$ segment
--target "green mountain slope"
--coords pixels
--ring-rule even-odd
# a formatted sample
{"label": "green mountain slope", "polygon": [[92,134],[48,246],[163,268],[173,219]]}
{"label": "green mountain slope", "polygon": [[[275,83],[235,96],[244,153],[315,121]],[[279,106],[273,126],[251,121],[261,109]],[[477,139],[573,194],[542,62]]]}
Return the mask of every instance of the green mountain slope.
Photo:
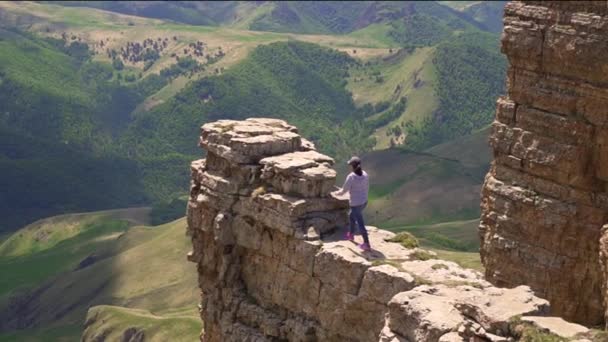
{"label": "green mountain slope", "polygon": [[440,104],[430,117],[425,118],[422,123],[402,124],[407,136],[407,147],[415,149],[419,149],[432,146],[449,140],[469,134],[476,129],[483,127],[491,122],[494,116],[495,100],[504,90],[504,77],[506,70],[506,59],[499,53],[497,36],[483,33],[460,34],[457,38],[439,44],[433,57],[433,63],[437,74],[436,93]]}
{"label": "green mountain slope", "polygon": [[248,27],[253,30],[283,32],[306,33],[344,33],[353,31],[357,24],[357,20],[369,5],[367,2],[355,2],[343,3],[332,1],[317,1],[315,2],[277,2],[272,10],[254,19]]}
{"label": "green mountain slope", "polygon": [[[438,106],[438,100],[435,91],[437,79],[435,68],[432,61],[435,51],[435,47],[423,47],[419,48],[403,48],[386,57],[375,58],[362,65],[350,69],[348,81],[348,87],[359,106],[364,106],[370,103],[383,110],[365,119],[376,129],[374,136],[376,144],[374,149],[383,149],[388,148],[396,141],[404,143],[402,126],[407,122],[418,123],[431,116]],[[394,128],[398,126],[399,132]]]}
{"label": "green mountain slope", "polygon": [[187,170],[183,166],[192,157],[170,154],[135,160],[127,155],[115,139],[123,134],[131,119],[131,113],[139,103],[166,83],[166,79],[157,75],[126,84],[117,79],[118,72],[108,65],[90,61],[86,44],[42,39],[32,35],[0,29],[0,171],[3,175],[0,184],[3,190],[0,196],[0,213],[4,218],[0,227],[0,231],[8,230],[39,218],[58,213],[121,207],[149,203],[186,186],[183,179],[171,179],[171,175],[187,176]]}
{"label": "green mountain slope", "polygon": [[348,87],[359,106],[363,106],[367,103],[383,108],[380,113],[366,119],[375,129],[376,149],[382,149],[394,146],[399,146],[420,151],[431,146],[466,135],[490,123],[494,115],[495,100],[504,90],[505,59],[498,51],[498,36],[481,32],[466,32],[453,35],[452,39],[446,40],[433,47],[405,48],[395,50],[388,56],[372,58],[365,63],[351,67],[348,80]]}
{"label": "green mountain slope", "polygon": [[90,52],[86,43],[76,41],[68,42],[52,39],[42,39],[31,34],[0,29],[0,113],[0,125],[32,134],[39,138],[53,140],[59,143],[74,145],[95,153],[100,153],[107,149],[113,138],[129,120],[129,114],[144,98],[164,85],[162,81],[152,77],[134,85],[125,85],[117,81],[112,66],[90,61]]}
{"label": "green mountain slope", "polygon": [[89,2],[81,1],[61,1],[52,3],[68,6],[91,7],[119,13],[143,17],[161,19],[193,25],[231,26],[250,30],[312,34],[343,34],[366,28],[371,25],[382,23],[389,24],[388,36],[397,42],[426,45],[437,42],[456,29],[476,28],[483,29],[493,29],[500,20],[495,14],[501,5],[481,5],[474,3],[462,9],[450,2],[418,1],[403,1],[399,2],[381,1],[367,1],[345,2],[336,1],[242,2],[231,1],[219,2],[158,1],[152,2],[106,1]]}
{"label": "green mountain slope", "polygon": [[[162,104],[149,111],[144,110],[134,115],[134,111],[145,98],[165,84],[170,76],[149,76],[135,82],[126,83],[117,79],[122,73],[105,64],[91,61],[85,44],[73,42],[66,45],[61,41],[44,40],[28,34],[3,31],[1,59],[7,62],[0,66],[1,84],[0,129],[6,132],[2,137],[0,165],[9,177],[3,178],[7,190],[0,199],[5,205],[2,210],[8,217],[2,229],[9,229],[30,220],[54,213],[76,210],[87,210],[138,204],[176,196],[187,188],[188,163],[200,153],[192,139],[198,135],[198,126],[206,121],[232,117],[271,116],[285,118],[296,124],[328,153],[346,155],[349,150],[371,147],[370,132],[354,121],[358,112],[344,86],[348,66],[357,62],[346,54],[311,44],[292,42],[259,47],[241,63],[222,74],[195,81]],[[352,145],[345,141],[357,136],[357,143]],[[91,179],[98,181],[91,187],[79,186],[90,183]],[[336,135],[332,128],[337,125],[342,126]],[[79,57],[71,56],[78,45]],[[55,182],[45,181],[52,176]]]}
{"label": "green mountain slope", "polygon": [[490,32],[500,33],[502,30],[502,18],[506,1],[480,1],[464,8],[463,11],[481,24],[484,29]]}
{"label": "green mountain slope", "polygon": [[116,305],[143,311],[125,309],[126,314],[171,320],[186,321],[189,327],[195,319],[198,294],[193,266],[185,261],[185,254],[189,248],[189,239],[184,236],[185,226],[184,219],[153,228],[131,226],[140,221],[144,212],[133,210],[61,216],[42,221],[17,232],[0,246],[0,267],[12,276],[2,279],[0,298],[0,339],[39,335],[44,338],[45,332],[67,335],[80,335],[87,311],[93,305]]}
{"label": "green mountain slope", "polygon": [[89,310],[85,324],[85,330],[82,336],[84,339],[91,340],[102,338],[109,341],[122,341],[139,336],[144,336],[146,341],[154,342],[175,341],[179,341],[190,342],[198,339],[201,329],[201,325],[200,318],[192,312],[183,312],[173,313],[163,316],[155,315],[145,310],[103,305],[94,307]]}
{"label": "green mountain slope", "polygon": [[151,1],[147,2],[119,1],[53,1],[48,3],[56,4],[64,6],[85,7],[95,8],[118,13],[143,17],[161,19],[165,19],[180,23],[196,25],[219,25],[230,22],[235,19],[234,16],[239,10],[242,5],[235,1],[203,2],[177,1]]}
{"label": "green mountain slope", "polygon": [[[479,241],[477,228],[479,220],[479,192],[489,166],[491,155],[487,142],[490,129],[486,128],[470,135],[441,144],[420,152],[395,148],[367,153],[362,156],[364,168],[370,176],[370,202],[365,212],[367,223],[395,232],[408,231],[415,235],[424,247],[434,250],[441,258],[454,261],[466,267],[481,269],[481,264],[478,253]],[[347,171],[343,165],[338,172],[343,178]]]}
{"label": "green mountain slope", "polygon": [[30,129],[44,136],[64,142],[73,141],[84,143],[91,137],[93,129],[91,112],[94,106],[88,93],[83,89],[84,84],[77,77],[79,61],[40,40],[30,39],[20,34],[0,29],[0,66],[0,111],[3,113],[0,124],[13,128]]}
{"label": "green mountain slope", "polygon": [[370,223],[390,230],[400,230],[406,226],[431,224],[459,220],[469,220],[479,217],[479,191],[485,175],[489,167],[490,152],[487,146],[488,129],[484,129],[472,135],[445,143],[421,152],[417,152],[395,148],[381,151],[376,151],[363,155],[364,167],[370,176],[370,204],[366,212]]}
{"label": "green mountain slope", "polygon": [[27,133],[16,132],[0,126],[0,189],[0,214],[3,218],[0,224],[0,231],[8,231],[40,218],[58,213],[121,207],[149,203],[150,197],[144,192],[137,166],[134,162],[123,157],[103,156],[98,157],[79,150],[72,146],[59,143],[55,141],[30,137]]}
{"label": "green mountain slope", "polygon": [[[299,127],[305,136],[317,143],[321,150],[333,155],[344,156],[354,150],[369,148],[373,142],[368,138],[370,132],[363,123],[349,93],[345,89],[348,67],[357,62],[346,54],[312,44],[292,41],[259,46],[242,62],[219,75],[195,81],[167,102],[137,117],[127,138],[130,146],[136,146],[136,155],[147,156],[174,151],[186,151],[194,156],[199,150],[191,140],[198,135],[198,128],[201,123],[222,119],[241,119],[254,116],[282,118]],[[156,128],[163,127],[163,131]]]}

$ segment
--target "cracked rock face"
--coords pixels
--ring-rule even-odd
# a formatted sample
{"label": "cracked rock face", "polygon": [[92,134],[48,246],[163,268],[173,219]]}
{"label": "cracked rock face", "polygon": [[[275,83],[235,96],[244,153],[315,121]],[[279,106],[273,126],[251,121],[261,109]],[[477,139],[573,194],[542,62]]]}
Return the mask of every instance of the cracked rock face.
{"label": "cracked rock face", "polygon": [[477,336],[488,338],[485,334],[491,334],[497,336],[504,336],[509,329],[509,318],[527,312],[533,315],[544,314],[548,308],[547,302],[534,296],[528,287],[520,287],[512,289],[482,288],[477,288],[469,286],[460,286],[453,288],[442,285],[435,286],[420,286],[411,291],[399,293],[389,302],[390,318],[388,324],[391,330],[398,333],[412,341],[436,341],[453,331],[455,326],[459,328],[460,338]]}
{"label": "cracked rock face", "polygon": [[395,234],[368,226],[373,251],[363,253],[353,242],[341,240],[347,221],[348,200],[331,196],[335,181],[334,160],[315,151],[312,144],[299,136],[296,128],[279,119],[250,119],[242,121],[224,120],[202,126],[201,146],[207,149],[206,159],[194,161],[191,166],[191,191],[187,211],[189,233],[194,248],[187,258],[196,264],[201,292],[200,314],[204,324],[203,341],[453,341],[475,338],[483,342],[493,335],[508,341],[510,332],[504,327],[512,316],[545,314],[548,310],[547,301],[534,297],[527,287],[508,290],[493,287],[476,271],[464,269],[455,263],[438,260],[417,261],[418,249],[408,249],[397,243],[387,242]]}
{"label": "cracked rock face", "polygon": [[507,95],[497,101],[496,118],[490,140],[494,153],[494,160],[482,192],[482,216],[479,232],[482,243],[481,254],[488,280],[497,285],[511,287],[523,284],[528,285],[540,296],[551,301],[552,313],[580,323],[594,325],[603,323],[606,306],[606,243],[600,244],[602,226],[608,222],[608,8],[605,1],[509,2],[505,8],[502,50],[508,58]]}

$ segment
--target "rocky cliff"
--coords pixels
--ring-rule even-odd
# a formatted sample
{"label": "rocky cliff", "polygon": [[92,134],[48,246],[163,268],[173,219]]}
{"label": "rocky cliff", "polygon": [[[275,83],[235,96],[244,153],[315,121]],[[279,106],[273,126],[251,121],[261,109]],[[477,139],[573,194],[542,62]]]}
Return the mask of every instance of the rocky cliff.
{"label": "rocky cliff", "polygon": [[553,313],[585,324],[599,324],[605,321],[608,244],[601,227],[608,222],[608,5],[605,1],[562,1],[548,2],[526,1],[506,4],[501,48],[508,58],[507,95],[498,100],[496,115],[490,142],[494,152],[494,162],[484,184],[482,199],[482,217],[479,231],[482,242],[481,254],[488,280],[497,285],[511,287],[523,284],[528,285],[540,296],[550,301]]}
{"label": "rocky cliff", "polygon": [[[486,282],[478,272],[461,268],[455,263],[434,259],[432,253],[388,240],[398,241],[393,233],[369,227],[373,252],[362,252],[351,242],[340,239],[347,221],[347,200],[331,195],[336,177],[331,158],[315,151],[314,145],[299,136],[296,128],[279,119],[249,119],[244,121],[223,120],[202,126],[200,144],[207,152],[205,159],[192,162],[192,181],[188,212],[188,230],[194,248],[187,258],[196,263],[201,291],[200,315],[204,323],[203,341],[385,341],[510,341],[519,333],[512,326],[513,318],[522,315],[545,315],[549,309],[547,301],[534,296],[528,287],[522,286],[510,289],[497,288]],[[564,327],[566,323],[558,320],[556,325]]]}

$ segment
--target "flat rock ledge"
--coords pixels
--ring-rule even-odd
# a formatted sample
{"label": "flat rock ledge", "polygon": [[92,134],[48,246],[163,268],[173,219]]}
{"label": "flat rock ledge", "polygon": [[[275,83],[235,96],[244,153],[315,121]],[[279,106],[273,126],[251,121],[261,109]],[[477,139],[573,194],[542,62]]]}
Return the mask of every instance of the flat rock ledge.
{"label": "flat rock ledge", "polygon": [[[347,222],[348,200],[332,196],[336,174],[332,167],[333,159],[315,151],[314,145],[301,137],[296,128],[281,120],[257,118],[241,121],[223,120],[202,126],[200,144],[207,151],[206,158],[192,162],[192,181],[187,211],[188,233],[192,239],[193,249],[187,258],[196,264],[201,292],[200,314],[205,326],[201,341],[515,341],[517,336],[511,327],[512,320],[523,316],[532,320],[549,314],[549,302],[537,297],[525,286],[508,289],[497,288],[485,281],[479,272],[463,268],[455,263],[436,259],[421,260],[420,255],[433,256],[432,252],[406,248],[397,243],[387,241],[395,234],[368,226],[373,251],[363,252],[352,242],[341,240]],[[540,318],[533,323],[548,327]]]}

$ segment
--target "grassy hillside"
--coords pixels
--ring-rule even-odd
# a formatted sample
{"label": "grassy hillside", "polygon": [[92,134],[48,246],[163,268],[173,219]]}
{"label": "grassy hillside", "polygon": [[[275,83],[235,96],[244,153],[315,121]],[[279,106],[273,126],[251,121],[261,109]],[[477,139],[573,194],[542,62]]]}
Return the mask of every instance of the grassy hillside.
{"label": "grassy hillside", "polygon": [[17,232],[0,246],[0,267],[12,276],[2,279],[0,298],[1,339],[26,337],[44,336],[48,333],[60,336],[75,336],[81,333],[86,313],[91,306],[104,304],[148,311],[127,310],[107,311],[103,313],[114,316],[122,314],[135,315],[133,319],[144,321],[148,318],[184,321],[187,326],[193,325],[198,297],[194,269],[185,260],[185,254],[189,248],[188,238],[184,236],[185,223],[183,219],[153,228],[131,226],[145,217],[141,211],[128,210],[115,212],[60,216],[39,222]]}
{"label": "grassy hillside", "polygon": [[453,261],[464,267],[474,269],[483,272],[483,268],[479,253],[479,239],[478,234],[479,218],[474,219],[451,221],[440,223],[421,225],[396,226],[387,229],[397,232],[406,231],[411,233],[418,238],[422,247],[434,251],[440,259]]}
{"label": "grassy hillside", "polygon": [[102,336],[106,340],[114,341],[123,340],[129,336],[136,336],[140,334],[144,336],[146,341],[156,341],[160,342],[167,341],[180,341],[189,342],[197,340],[201,331],[201,323],[197,313],[193,310],[186,312],[173,313],[169,315],[161,316],[155,315],[145,310],[103,305],[94,307],[89,310],[85,324],[85,330],[82,337],[93,341],[95,337]]}
{"label": "grassy hillside", "polygon": [[506,1],[478,1],[464,8],[463,11],[473,18],[475,20],[482,25],[482,27],[488,31],[498,33],[502,32],[502,18]]}
{"label": "grassy hillside", "polygon": [[[19,230],[19,232],[6,237],[0,245],[0,257],[12,257],[23,256],[44,251],[53,248],[69,239],[77,236],[86,240],[91,236],[82,234],[104,234],[108,231],[121,231],[132,225],[144,225],[150,221],[150,208],[140,208],[119,209],[81,214],[68,214],[39,220]],[[106,229],[97,229],[99,222],[103,222]],[[105,226],[111,220],[117,221]]]}
{"label": "grassy hillside", "polygon": [[357,20],[369,5],[367,2],[352,2],[348,3],[327,1],[323,2],[277,2],[271,10],[259,16],[252,21],[248,28],[253,30],[283,32],[308,33],[344,33],[352,31],[356,25]]}
{"label": "grassy hillside", "polygon": [[[457,1],[424,2],[416,1],[389,2],[375,1],[340,2],[336,1],[248,2],[227,1],[223,2],[171,2],[167,1],[151,2],[105,1],[95,2],[75,1],[71,2],[62,1],[54,3],[67,6],[90,7],[118,13],[150,18],[163,19],[190,25],[228,26],[251,30],[316,34],[343,34],[366,28],[371,25],[379,23],[390,23],[390,36],[400,42],[408,41],[426,44],[438,38],[443,34],[449,34],[452,29],[461,29],[469,26],[482,27],[494,18],[486,8],[493,8],[498,6],[485,6],[481,11],[478,2],[469,2],[465,5],[459,5]],[[467,9],[471,7],[477,7],[471,14]]]}
{"label": "grassy hillside", "polygon": [[415,235],[420,241],[423,246],[434,249],[439,249],[463,252],[478,252],[479,246],[479,241],[477,229],[479,224],[479,219],[475,219],[456,221],[450,221],[439,223],[424,225],[415,225],[399,227],[396,230],[395,227],[390,228],[395,231],[408,231]]}
{"label": "grassy hillside", "polygon": [[138,103],[164,85],[165,81],[157,77],[143,79],[139,82],[127,85],[117,80],[118,74],[111,65],[89,61],[92,54],[86,43],[53,39],[45,39],[20,31],[0,29],[0,110],[4,114],[0,118],[0,126],[35,134],[39,138],[45,138],[68,145],[78,146],[90,152],[99,153],[106,151],[114,136],[128,123],[130,112],[134,110]]}
{"label": "grassy hillside", "polygon": [[[38,218],[59,213],[117,207],[168,200],[186,192],[188,163],[201,153],[193,142],[207,115],[212,117],[261,115],[289,117],[310,117],[297,123],[307,125],[306,132],[315,132],[317,127],[324,128],[316,138],[322,145],[344,149],[343,136],[360,136],[360,147],[368,143],[369,133],[350,123],[343,123],[342,138],[328,132],[327,127],[345,118],[355,109],[341,82],[346,65],[355,62],[346,55],[307,45],[289,50],[273,66],[266,57],[273,51],[261,49],[247,60],[247,54],[257,45],[277,38],[272,36],[231,31],[209,32],[169,24],[154,28],[166,40],[170,40],[169,49],[141,77],[143,62],[131,63],[121,58],[125,65],[118,70],[105,55],[105,51],[119,51],[135,39],[152,39],[143,35],[150,27],[138,27],[142,21],[118,16],[90,9],[31,3],[2,3],[2,14],[8,18],[2,25],[19,25],[26,16],[35,22],[34,27],[50,39],[12,29],[0,29],[0,113],[0,127],[3,143],[0,148],[0,167],[3,171],[4,191],[0,198],[4,219],[0,229],[11,229]],[[169,54],[204,38],[205,55],[216,56],[221,48],[226,58],[203,59],[194,75],[181,65],[188,55],[176,63]],[[204,107],[193,94],[198,86],[217,92],[229,90],[233,79],[238,80],[240,93],[227,92],[232,98],[216,99]],[[89,12],[94,19],[87,28],[78,20]],[[225,75],[218,70],[240,62],[241,66]],[[115,32],[128,27],[131,36],[117,38]],[[196,80],[204,76],[215,75],[192,85],[187,79]],[[260,109],[254,114],[245,110],[251,104]],[[63,20],[69,28],[58,29],[57,20]],[[260,103],[259,90],[268,92]],[[173,30],[185,30],[178,38]],[[298,91],[299,86],[308,86],[306,92]],[[325,69],[315,71],[317,62]],[[282,75],[283,70],[292,71],[292,75]],[[145,19],[151,26],[159,23]],[[104,41],[102,49],[99,42],[100,37]],[[214,67],[204,67],[213,61]],[[190,88],[179,92],[190,83]],[[304,100],[308,105],[300,107]]]}
{"label": "grassy hillside", "polygon": [[[352,92],[354,101],[361,107],[368,103],[384,109],[365,120],[374,127],[375,149],[383,149],[395,146],[400,146],[418,151],[466,135],[490,123],[494,115],[495,98],[504,92],[504,76],[506,69],[506,61],[498,51],[498,35],[469,30],[456,34],[453,38],[445,40],[432,47],[408,47],[392,50],[388,56],[371,58],[367,61],[350,68],[347,88]],[[400,107],[400,102],[407,104]]]}
{"label": "grassy hillside", "polygon": [[63,6],[90,7],[120,13],[137,16],[160,19],[167,19],[185,24],[202,25],[217,25],[233,20],[231,14],[236,13],[240,4],[236,2],[193,2],[177,1],[173,2],[169,1],[148,2],[116,1],[97,1],[93,2],[85,1],[55,1],[54,4],[58,4]]}
{"label": "grassy hillside", "polygon": [[[370,224],[394,231],[411,230],[425,241],[424,236],[416,233],[427,231],[427,227],[443,222],[466,221],[479,218],[479,192],[484,177],[489,167],[490,152],[487,146],[488,129],[484,129],[472,135],[442,144],[422,152],[415,152],[396,148],[380,151],[376,151],[363,155],[364,167],[370,176],[370,203],[366,211],[367,218]],[[458,241],[459,245],[452,249],[460,251],[473,251],[476,247],[471,243],[477,240],[476,226],[472,225],[449,224],[458,227],[456,235],[444,234],[451,240]],[[430,243],[428,247],[449,247]],[[340,174],[344,174],[346,170],[341,170]]]}
{"label": "grassy hillside", "polygon": [[37,221],[14,233],[0,245],[0,261],[2,269],[12,276],[3,278],[0,282],[0,298],[5,299],[15,294],[16,289],[31,289],[62,273],[76,269],[83,260],[92,255],[99,257],[113,248],[114,239],[120,236],[131,226],[148,222],[148,208],[136,208],[105,211],[88,214],[71,214],[53,217]]}
{"label": "grassy hillside", "polygon": [[[432,115],[439,105],[434,89],[436,84],[436,74],[432,59],[436,49],[432,47],[424,47],[422,48],[405,48],[393,51],[391,55],[379,58],[375,58],[361,65],[351,68],[348,80],[348,89],[353,93],[353,98],[360,106],[369,103],[386,108],[381,112],[366,119],[368,123],[374,126],[375,149],[383,149],[391,147],[391,143],[396,141],[401,144],[405,142],[402,130],[398,134],[393,127],[401,127],[407,122],[421,122]],[[399,106],[404,100],[405,106]]]}
{"label": "grassy hillside", "polygon": [[[410,232],[418,238],[423,246],[437,252],[440,258],[457,262],[464,266],[480,270],[482,268],[478,253],[479,243],[478,233],[480,189],[485,175],[489,167],[491,155],[487,142],[490,129],[486,128],[467,136],[418,152],[396,148],[372,152],[362,156],[364,168],[370,176],[370,202],[365,212],[367,223],[395,232],[406,231]],[[346,173],[346,167],[338,165],[339,173],[343,178]]]}
{"label": "grassy hillside", "polygon": [[0,64],[0,76],[2,80],[0,84],[0,104],[3,115],[0,123],[11,128],[30,129],[44,136],[65,142],[90,143],[94,124],[91,112],[95,106],[90,95],[78,77],[79,61],[40,40],[32,39],[21,34],[0,29]]}
{"label": "grassy hillside", "polygon": [[81,336],[82,330],[79,326],[58,326],[60,327],[42,328],[14,331],[0,332],[0,339],[4,342],[40,342],[44,341],[63,342],[70,342],[79,341]]}
{"label": "grassy hillside", "polygon": [[499,53],[497,36],[484,33],[469,33],[460,35],[456,38],[439,44],[433,58],[437,79],[435,90],[440,104],[431,117],[425,118],[421,123],[403,124],[406,133],[407,146],[414,149],[420,149],[438,144],[442,142],[466,135],[490,123],[494,118],[495,100],[504,90],[504,77],[506,70],[506,59]]}

